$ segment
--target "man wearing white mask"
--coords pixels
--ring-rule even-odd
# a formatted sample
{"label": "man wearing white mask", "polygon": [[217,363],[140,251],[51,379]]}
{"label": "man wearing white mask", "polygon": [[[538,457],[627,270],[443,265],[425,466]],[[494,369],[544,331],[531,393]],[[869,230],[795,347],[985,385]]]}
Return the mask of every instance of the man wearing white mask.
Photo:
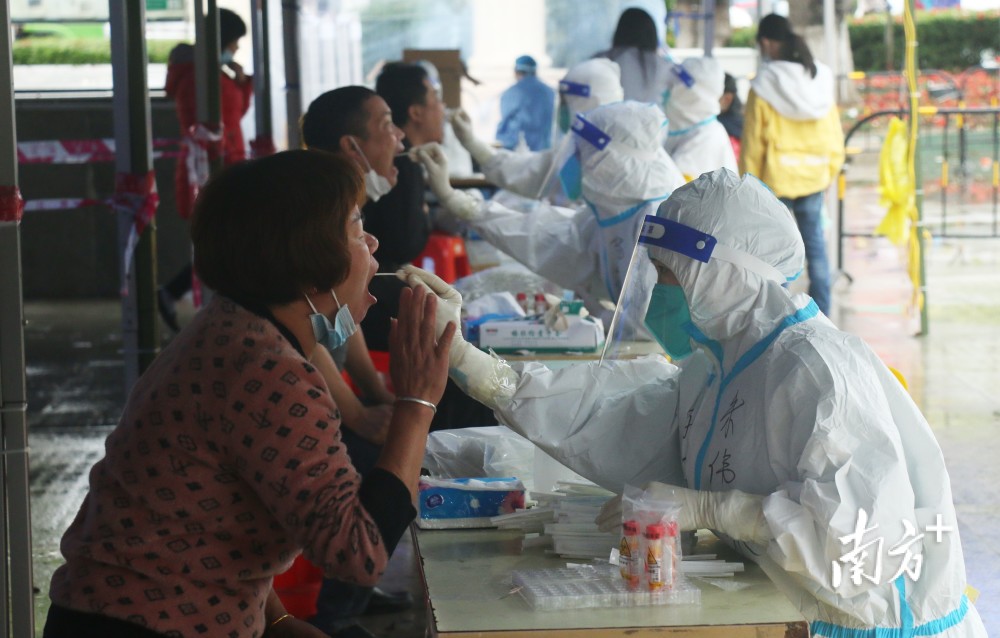
{"label": "man wearing white mask", "polygon": [[724,126],[717,120],[720,110],[720,98],[724,91],[725,74],[720,64],[714,58],[690,58],[675,66],[668,82],[665,110],[669,123],[665,148],[688,180],[694,179],[703,173],[722,168],[737,171],[737,161]]}
{"label": "man wearing white mask", "polygon": [[568,200],[579,201],[575,208],[565,208],[535,201],[523,211],[514,210],[498,202],[478,199],[449,185],[447,165],[438,149],[427,147],[417,150],[417,158],[427,167],[429,184],[448,211],[466,222],[487,241],[524,264],[529,269],[564,288],[572,289],[583,299],[589,311],[609,323],[614,303],[618,300],[641,220],[683,183],[683,177],[660,144],[659,134],[666,122],[662,111],[655,105],[636,102],[619,102],[576,114],[571,132],[550,161],[554,170],[548,171],[559,181]]}
{"label": "man wearing white mask", "polygon": [[[537,152],[516,152],[504,149],[497,150],[475,136],[469,116],[463,111],[459,111],[450,119],[457,138],[480,166],[487,181],[523,197],[534,198],[549,196],[551,201],[560,201],[557,184],[555,191],[541,193],[542,184],[549,172],[558,147]],[[616,62],[603,58],[595,58],[578,64],[568,70],[558,86],[559,100],[557,115],[558,125],[561,135],[568,135],[571,124],[577,113],[583,113],[602,105],[622,101],[624,93],[621,84],[620,68]]]}

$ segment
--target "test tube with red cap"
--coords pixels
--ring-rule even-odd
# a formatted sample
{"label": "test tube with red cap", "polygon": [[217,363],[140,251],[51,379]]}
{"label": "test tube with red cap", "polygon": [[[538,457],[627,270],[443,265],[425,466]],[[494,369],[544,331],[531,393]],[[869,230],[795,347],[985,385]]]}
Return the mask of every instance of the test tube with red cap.
{"label": "test tube with red cap", "polygon": [[646,526],[644,533],[646,549],[645,554],[645,567],[646,581],[649,591],[656,592],[663,590],[665,573],[664,564],[664,538],[666,534],[666,527],[661,523],[654,523]]}
{"label": "test tube with red cap", "polygon": [[629,589],[634,589],[638,588],[641,578],[640,562],[641,558],[639,546],[639,523],[635,520],[628,520],[623,523],[623,533],[619,550],[619,558],[620,572]]}

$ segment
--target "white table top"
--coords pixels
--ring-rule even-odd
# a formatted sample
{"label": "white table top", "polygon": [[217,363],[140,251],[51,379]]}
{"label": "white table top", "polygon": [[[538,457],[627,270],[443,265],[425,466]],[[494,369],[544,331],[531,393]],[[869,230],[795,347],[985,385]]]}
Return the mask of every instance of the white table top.
{"label": "white table top", "polygon": [[[537,637],[541,636],[603,638],[613,636],[637,637],[681,633],[687,638],[718,636],[745,638],[785,637],[804,638],[808,636],[807,624],[799,612],[756,565],[746,562],[746,571],[729,580],[750,585],[738,591],[728,592],[709,584],[697,583],[703,594],[701,605],[570,610],[562,611],[535,611],[517,594],[510,595],[510,572],[516,569],[540,569],[564,566],[567,560],[545,554],[540,548],[520,552],[520,532],[494,529],[464,530],[417,530],[414,525],[414,542],[429,600],[428,621],[432,635],[459,638],[476,636],[492,638]],[[731,560],[741,560],[720,542],[709,535],[700,537],[697,553],[717,553]]]}

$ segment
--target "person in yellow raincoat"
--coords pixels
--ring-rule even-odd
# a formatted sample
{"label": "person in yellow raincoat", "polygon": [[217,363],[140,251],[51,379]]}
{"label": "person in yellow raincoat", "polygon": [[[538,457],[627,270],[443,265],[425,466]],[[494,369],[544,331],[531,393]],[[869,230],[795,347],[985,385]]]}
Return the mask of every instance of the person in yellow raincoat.
{"label": "person in yellow raincoat", "polygon": [[829,68],[814,59],[803,39],[793,32],[787,19],[776,14],[763,17],[758,27],[757,40],[764,62],[752,82],[746,107],[739,165],[741,173],[750,173],[761,179],[793,212],[805,245],[810,294],[824,314],[830,314],[830,274],[822,222],[823,194],[837,176],[844,159],[844,139],[834,95],[833,77]]}

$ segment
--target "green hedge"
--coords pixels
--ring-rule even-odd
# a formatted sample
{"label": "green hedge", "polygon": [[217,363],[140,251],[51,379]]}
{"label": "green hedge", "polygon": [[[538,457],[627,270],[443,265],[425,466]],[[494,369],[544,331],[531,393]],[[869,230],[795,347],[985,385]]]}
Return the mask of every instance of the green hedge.
{"label": "green hedge", "polygon": [[[29,37],[16,40],[12,50],[14,64],[99,64],[111,62],[110,41],[102,39],[80,39],[53,37]],[[150,40],[147,44],[149,63],[166,63],[170,51],[177,43],[176,41]]]}
{"label": "green hedge", "polygon": [[[980,63],[980,52],[989,48],[1000,54],[1000,11],[972,12],[946,11],[942,12],[918,12],[917,17],[918,48],[919,66],[925,69],[940,69],[952,71],[960,71]],[[885,70],[885,19],[883,14],[849,22],[848,29],[853,53],[855,69],[861,71],[874,71]],[[902,69],[902,61],[904,37],[901,17],[895,17],[894,22],[894,70]],[[734,31],[727,46],[744,46],[755,47],[756,28],[751,27]]]}
{"label": "green hedge", "polygon": [[[980,63],[980,52],[987,49],[1000,53],[1000,12],[995,11],[974,13],[947,11],[949,12],[917,13],[918,63],[921,68],[960,71]],[[855,68],[861,71],[877,71],[886,69],[885,30],[886,24],[883,16],[855,21],[849,25],[849,30]],[[894,34],[894,69],[899,70],[903,68],[904,37],[901,19],[896,19],[893,24]]]}

